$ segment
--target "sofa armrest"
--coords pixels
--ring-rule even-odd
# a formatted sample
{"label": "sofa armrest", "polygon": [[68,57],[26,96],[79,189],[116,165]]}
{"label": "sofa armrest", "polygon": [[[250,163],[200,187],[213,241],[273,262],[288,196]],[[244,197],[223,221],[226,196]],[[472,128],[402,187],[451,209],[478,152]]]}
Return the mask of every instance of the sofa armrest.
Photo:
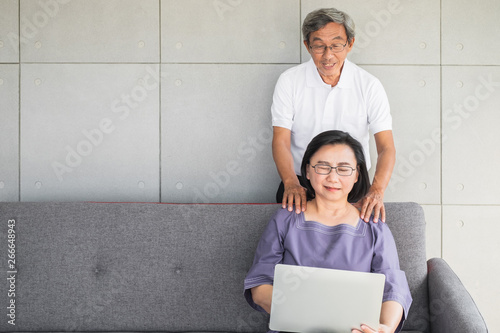
{"label": "sofa armrest", "polygon": [[487,326],[474,301],[457,276],[446,262],[446,261],[440,258],[434,258],[427,261],[428,271],[428,279],[429,301],[431,332],[488,332]]}

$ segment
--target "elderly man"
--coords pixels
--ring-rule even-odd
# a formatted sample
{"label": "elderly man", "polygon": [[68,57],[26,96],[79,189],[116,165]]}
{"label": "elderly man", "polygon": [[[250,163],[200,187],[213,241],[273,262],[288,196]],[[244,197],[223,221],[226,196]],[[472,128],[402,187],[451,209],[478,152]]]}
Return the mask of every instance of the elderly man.
{"label": "elderly man", "polygon": [[[284,72],[280,77],[275,88],[272,109],[273,139],[272,143],[273,157],[282,180],[276,199],[291,211],[294,205],[297,213],[306,210],[307,201],[305,191],[301,184],[300,165],[305,149],[312,138],[320,132],[332,129],[346,131],[362,143],[366,160],[370,169],[369,142],[369,132],[373,133],[378,154],[374,178],[368,193],[357,205],[360,210],[360,217],[368,222],[373,211],[375,223],[380,219],[385,222],[385,212],[383,202],[384,192],[389,182],[395,162],[395,150],[392,132],[392,120],[387,96],[383,87],[378,79],[345,58],[352,49],[355,39],[354,22],[346,13],[332,8],[317,10],[308,14],[304,21],[302,28],[304,44],[311,56],[311,60]],[[338,186],[333,182],[327,186]]]}

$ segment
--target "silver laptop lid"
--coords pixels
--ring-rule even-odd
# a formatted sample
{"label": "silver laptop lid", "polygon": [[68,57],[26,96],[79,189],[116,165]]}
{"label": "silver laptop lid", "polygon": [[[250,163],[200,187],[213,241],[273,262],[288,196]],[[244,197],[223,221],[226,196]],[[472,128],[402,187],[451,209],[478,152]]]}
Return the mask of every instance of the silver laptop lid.
{"label": "silver laptop lid", "polygon": [[351,332],[351,328],[359,328],[361,324],[365,324],[375,329],[378,328],[385,280],[385,275],[380,274],[290,265],[278,264],[275,268],[271,313],[269,326],[271,330],[290,332]]}

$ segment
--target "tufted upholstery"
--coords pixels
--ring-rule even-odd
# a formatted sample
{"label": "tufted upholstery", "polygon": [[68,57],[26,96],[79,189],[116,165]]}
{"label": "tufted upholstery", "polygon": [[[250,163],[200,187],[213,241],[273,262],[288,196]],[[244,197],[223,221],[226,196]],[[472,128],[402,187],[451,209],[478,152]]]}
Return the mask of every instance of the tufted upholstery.
{"label": "tufted upholstery", "polygon": [[[231,204],[197,205],[141,203],[0,203],[0,234],[2,254],[0,278],[4,282],[8,276],[7,257],[7,220],[15,220],[16,245],[15,326],[8,323],[4,313],[0,322],[0,331],[102,331],[213,332],[263,332],[267,330],[267,316],[256,312],[247,305],[243,296],[243,279],[251,263],[257,242],[267,222],[279,206],[272,204]],[[426,332],[430,330],[433,317],[429,317],[427,266],[425,258],[425,220],[420,206],[412,203],[387,203],[386,207],[389,225],[395,237],[403,270],[407,273],[414,301],[404,330]],[[5,309],[11,299],[4,290],[0,290],[0,307]],[[438,317],[439,323],[449,320]],[[467,319],[474,321],[475,315]]]}

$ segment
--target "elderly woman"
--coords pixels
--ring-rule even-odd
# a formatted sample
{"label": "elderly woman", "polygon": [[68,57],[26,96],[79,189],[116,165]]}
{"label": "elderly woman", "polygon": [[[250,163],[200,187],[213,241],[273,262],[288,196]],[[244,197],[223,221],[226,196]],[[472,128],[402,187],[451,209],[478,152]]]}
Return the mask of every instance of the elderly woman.
{"label": "elderly woman", "polygon": [[405,273],[400,268],[396,244],[387,224],[383,223],[365,223],[360,219],[358,210],[348,201],[356,201],[365,195],[370,185],[362,145],[346,132],[332,130],[321,133],[315,137],[307,147],[301,165],[301,170],[304,177],[307,196],[310,200],[307,211],[298,214],[280,208],[269,222],[258,244],[253,263],[244,281],[246,301],[256,310],[270,312],[272,301],[275,265],[281,263],[292,265],[328,268],[384,274],[386,276],[379,327],[369,327],[365,325],[352,332],[399,332],[407,316],[412,300]]}
{"label": "elderly woman", "polygon": [[301,175],[300,164],[307,145],[314,136],[326,130],[340,130],[348,132],[362,144],[368,168],[370,168],[369,143],[369,132],[374,134],[378,156],[373,181],[367,194],[356,205],[360,211],[360,217],[367,223],[374,212],[373,222],[385,221],[385,212],[383,204],[384,193],[390,179],[395,161],[395,150],[392,132],[392,120],[388,101],[384,88],[378,79],[346,59],[347,55],[352,49],[355,39],[354,22],[346,13],[332,8],[315,10],[308,14],[304,21],[302,28],[305,46],[311,56],[311,60],[284,72],[277,82],[273,98],[272,113],[273,137],[272,145],[273,157],[282,181],[277,194],[277,201],[292,212],[294,204],[297,213],[306,210],[307,201],[303,175]]}

